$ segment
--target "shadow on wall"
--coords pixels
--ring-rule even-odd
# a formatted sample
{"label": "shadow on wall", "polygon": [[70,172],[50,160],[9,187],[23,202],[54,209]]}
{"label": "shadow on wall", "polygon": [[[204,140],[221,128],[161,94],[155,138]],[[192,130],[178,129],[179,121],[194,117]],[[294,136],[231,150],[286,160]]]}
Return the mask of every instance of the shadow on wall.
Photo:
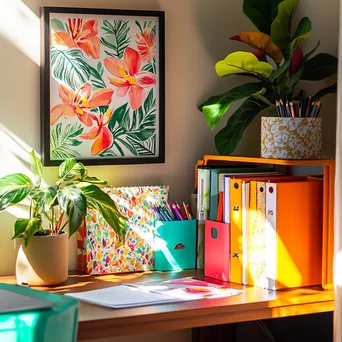
{"label": "shadow on wall", "polygon": [[[220,78],[215,71],[215,66],[216,62],[223,59],[230,53],[240,48],[247,51],[249,50],[248,46],[229,40],[229,37],[233,36],[242,31],[250,31],[254,30],[253,24],[243,15],[242,8],[243,1],[227,1],[215,0],[211,1],[201,0],[196,2],[196,19],[197,29],[201,38],[204,50],[210,62],[210,68],[203,70],[203,73],[212,75],[211,80],[203,89],[203,93],[198,95],[198,100],[197,105],[215,94],[221,93],[230,89],[235,85],[252,80],[248,78],[242,78],[234,75],[224,78]],[[238,146],[234,153],[255,156],[260,155],[260,114],[245,131],[244,138]],[[211,134],[213,141],[215,136],[226,124],[229,117],[230,116],[226,115]],[[230,115],[243,101],[237,101],[229,110]]]}

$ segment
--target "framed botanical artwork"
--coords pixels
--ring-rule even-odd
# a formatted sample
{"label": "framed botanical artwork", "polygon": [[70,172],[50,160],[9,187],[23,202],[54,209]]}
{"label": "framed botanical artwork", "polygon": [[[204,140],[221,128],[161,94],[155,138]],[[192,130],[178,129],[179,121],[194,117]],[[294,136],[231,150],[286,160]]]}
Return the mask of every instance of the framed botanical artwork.
{"label": "framed botanical artwork", "polygon": [[72,157],[88,165],[159,163],[165,162],[165,81],[164,12],[56,7],[41,7],[42,36],[41,83],[41,140],[43,165],[58,165],[67,158]]}

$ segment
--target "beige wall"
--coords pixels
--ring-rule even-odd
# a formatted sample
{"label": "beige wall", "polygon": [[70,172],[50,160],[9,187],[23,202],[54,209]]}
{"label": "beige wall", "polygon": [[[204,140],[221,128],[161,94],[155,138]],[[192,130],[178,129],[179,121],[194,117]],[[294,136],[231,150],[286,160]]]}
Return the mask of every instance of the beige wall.
{"label": "beige wall", "polygon": [[[39,150],[39,67],[26,55],[39,55],[39,32],[27,34],[30,30],[27,24],[31,17],[34,23],[38,23],[39,6],[53,6],[93,7],[162,10],[166,11],[166,163],[158,165],[107,166],[90,168],[91,174],[107,180],[113,185],[169,184],[173,199],[182,200],[189,200],[193,184],[195,161],[205,154],[215,153],[213,141],[214,133],[209,130],[201,114],[196,108],[196,104],[217,92],[227,89],[241,80],[234,76],[224,79],[219,79],[214,72],[214,63],[233,50],[246,47],[236,42],[229,42],[228,37],[244,30],[253,30],[253,26],[242,14],[242,0],[58,0],[22,0],[27,7],[26,11],[16,11],[14,5],[20,0],[0,0],[0,76],[0,124],[4,126],[0,131],[0,175],[19,171],[27,173],[27,156],[26,151],[32,148]],[[307,48],[311,48],[319,39],[321,42],[320,50],[337,55],[338,29],[338,0],[321,1],[317,0],[302,0],[298,12],[303,16],[309,16],[313,22],[313,37],[308,41]],[[15,251],[10,240],[13,223],[21,211],[16,210],[9,213],[1,213],[0,218],[0,274],[14,274]],[[327,96],[324,101],[322,115],[324,119],[324,156],[329,157],[333,156],[336,111],[335,96]],[[260,146],[259,129],[260,121],[256,120],[249,129],[237,152],[258,155]],[[45,168],[45,180],[50,184],[58,174],[56,168]],[[70,243],[70,268],[75,267],[75,256],[74,239]],[[307,89],[315,90],[320,86],[304,84]],[[12,20],[13,15],[17,16],[17,20]],[[24,33],[26,38],[20,39]]]}

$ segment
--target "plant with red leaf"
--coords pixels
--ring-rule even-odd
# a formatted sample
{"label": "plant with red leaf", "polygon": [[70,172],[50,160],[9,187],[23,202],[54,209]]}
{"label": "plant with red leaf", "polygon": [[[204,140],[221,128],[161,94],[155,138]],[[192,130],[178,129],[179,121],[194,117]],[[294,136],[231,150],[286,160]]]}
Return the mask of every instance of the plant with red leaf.
{"label": "plant with red leaf", "polygon": [[[253,77],[254,81],[237,86],[227,92],[211,97],[199,106],[210,129],[214,129],[228,110],[232,103],[238,100],[245,99],[241,106],[230,116],[226,125],[215,137],[216,150],[222,155],[230,155],[235,149],[241,139],[246,128],[260,112],[269,107],[275,107],[276,101],[280,99],[291,101],[303,95],[303,91],[298,95],[296,87],[300,80],[317,81],[322,80],[336,73],[338,64],[337,58],[327,53],[320,53],[313,56],[319,45],[319,41],[310,52],[304,54],[300,46],[301,42],[311,35],[312,24],[309,18],[305,17],[301,19],[295,31],[292,30],[292,22],[299,0],[244,0],[243,10],[245,14],[257,28],[260,32],[242,32],[229,39],[245,43],[252,48],[253,52],[246,52],[240,51],[231,53],[223,60],[216,62],[216,73],[222,78],[233,74]],[[311,98],[315,100],[329,93],[336,92],[337,83],[323,89]]]}

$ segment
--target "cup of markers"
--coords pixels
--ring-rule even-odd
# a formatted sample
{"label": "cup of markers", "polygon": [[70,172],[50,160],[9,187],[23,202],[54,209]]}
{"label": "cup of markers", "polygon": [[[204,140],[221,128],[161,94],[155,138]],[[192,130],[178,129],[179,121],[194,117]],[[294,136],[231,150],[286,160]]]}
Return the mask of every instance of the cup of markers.
{"label": "cup of markers", "polygon": [[161,205],[154,207],[153,208],[154,211],[156,215],[156,219],[160,221],[175,221],[190,220],[193,218],[190,212],[189,205],[184,202],[183,202],[181,206],[176,202],[172,203],[171,201],[166,201],[161,204]]}

